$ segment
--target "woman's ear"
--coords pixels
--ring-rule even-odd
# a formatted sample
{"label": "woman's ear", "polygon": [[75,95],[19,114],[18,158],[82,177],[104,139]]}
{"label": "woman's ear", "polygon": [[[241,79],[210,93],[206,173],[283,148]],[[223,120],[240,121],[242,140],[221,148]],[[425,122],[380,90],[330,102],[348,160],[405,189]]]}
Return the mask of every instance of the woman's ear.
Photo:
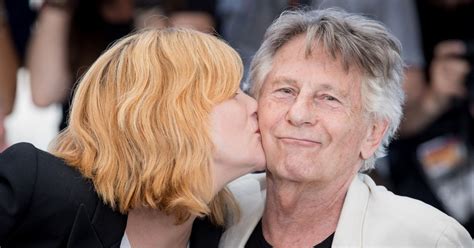
{"label": "woman's ear", "polygon": [[366,137],[363,141],[361,148],[360,154],[361,158],[365,160],[371,157],[375,152],[379,146],[384,136],[388,129],[388,120],[384,119],[380,120],[376,120],[371,123],[367,131],[367,133]]}

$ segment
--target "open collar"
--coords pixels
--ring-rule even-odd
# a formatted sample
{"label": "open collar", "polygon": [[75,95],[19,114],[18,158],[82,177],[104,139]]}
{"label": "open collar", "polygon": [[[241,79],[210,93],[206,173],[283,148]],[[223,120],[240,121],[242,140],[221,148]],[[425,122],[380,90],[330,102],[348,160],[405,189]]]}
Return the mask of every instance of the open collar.
{"label": "open collar", "polygon": [[364,222],[366,218],[367,209],[369,200],[370,192],[368,187],[363,182],[365,175],[361,174],[356,174],[353,179],[346,195],[335,233],[332,247],[362,247],[363,241]]}
{"label": "open collar", "polygon": [[[256,176],[252,176],[236,181],[229,186],[241,207],[241,219],[236,223],[231,221],[220,241],[219,247],[244,247],[263,214],[265,202],[266,187],[265,186],[265,175],[260,175]],[[366,175],[360,174],[356,174],[353,179],[346,195],[344,203],[338,223],[335,234],[332,247],[353,247],[357,243],[356,247],[362,247],[363,239],[364,222],[367,210],[369,200],[370,192],[368,188],[363,182]]]}
{"label": "open collar", "polygon": [[265,203],[266,186],[265,181],[265,173],[260,174],[252,174],[235,181],[229,185],[229,187],[240,206],[241,213],[240,218],[237,222],[230,221],[225,232],[221,238],[219,245],[219,247],[225,248],[230,247],[244,247],[251,234],[262,217]]}

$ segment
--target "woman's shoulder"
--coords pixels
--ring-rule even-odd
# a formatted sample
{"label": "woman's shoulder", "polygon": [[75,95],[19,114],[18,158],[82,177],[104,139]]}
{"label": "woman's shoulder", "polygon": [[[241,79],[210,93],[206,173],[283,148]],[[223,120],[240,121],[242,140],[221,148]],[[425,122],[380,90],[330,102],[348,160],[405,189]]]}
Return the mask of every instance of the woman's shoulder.
{"label": "woman's shoulder", "polygon": [[18,143],[9,147],[4,151],[0,155],[0,166],[12,172],[20,170],[27,170],[29,173],[26,174],[36,174],[39,169],[44,170],[56,170],[63,167],[63,170],[69,170],[67,164],[61,159],[48,152],[41,150],[37,148],[33,145],[29,143]]}
{"label": "woman's shoulder", "polygon": [[11,160],[24,160],[27,158],[32,158],[36,156],[36,152],[40,150],[33,145],[29,143],[21,142],[23,143],[19,143],[12,145],[0,154],[0,158],[2,159]]}
{"label": "woman's shoulder", "polygon": [[[0,239],[8,237],[14,228],[20,239],[11,240],[12,244],[20,240],[22,236],[34,234],[45,242],[63,242],[58,239],[58,235],[65,234],[70,235],[69,244],[76,242],[82,243],[84,237],[76,234],[90,233],[94,238],[97,234],[107,247],[118,239],[122,237],[126,222],[126,216],[114,211],[109,207],[103,204],[94,189],[93,183],[74,168],[68,165],[61,159],[49,153],[36,148],[32,144],[23,143],[12,146],[0,154],[0,221]],[[59,244],[46,246],[64,246]],[[87,240],[92,242],[97,240]]]}
{"label": "woman's shoulder", "polygon": [[48,152],[39,149],[28,143],[19,143],[11,146],[0,154],[0,175],[10,181],[19,181],[22,185],[34,187],[36,191],[44,189],[49,194],[65,194],[70,195],[70,190],[75,189],[76,193],[89,194],[89,191],[93,188],[91,182],[83,177],[80,172],[70,166],[63,160]]}
{"label": "woman's shoulder", "polygon": [[31,144],[27,143],[19,143],[11,146],[1,153],[0,154],[0,175],[3,177],[8,178],[12,180],[24,180],[30,181],[34,179],[37,171],[38,158],[38,154],[39,150]]}
{"label": "woman's shoulder", "polygon": [[0,154],[0,163],[4,164],[9,163],[18,163],[17,166],[23,166],[32,164],[37,162],[40,155],[44,159],[60,162],[60,159],[49,153],[41,150],[37,148],[32,144],[23,142],[24,143],[19,143],[12,145]]}

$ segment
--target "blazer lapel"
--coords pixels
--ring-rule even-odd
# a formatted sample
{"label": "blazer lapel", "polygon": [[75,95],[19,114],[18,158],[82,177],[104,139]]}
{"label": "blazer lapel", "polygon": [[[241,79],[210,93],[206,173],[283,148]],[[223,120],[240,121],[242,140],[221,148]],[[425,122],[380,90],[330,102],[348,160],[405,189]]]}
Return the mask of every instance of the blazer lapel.
{"label": "blazer lapel", "polygon": [[115,247],[119,247],[124,233],[127,221],[127,216],[114,211],[111,208],[104,204],[99,200],[92,219],[88,214],[84,205],[82,203],[79,207],[72,227],[67,246],[69,248],[81,248],[86,247],[90,248]]}
{"label": "blazer lapel", "polygon": [[230,190],[231,190],[240,206],[241,216],[237,223],[230,222],[226,230],[222,236],[219,245],[220,248],[235,247],[244,247],[263,214],[266,190],[265,185],[265,174],[263,173],[260,175],[251,174],[235,181],[229,185]]}
{"label": "blazer lapel", "polygon": [[364,220],[366,216],[370,193],[368,188],[362,181],[363,173],[355,175],[347,193],[336,229],[332,247],[362,247],[363,241]]}
{"label": "blazer lapel", "polygon": [[127,222],[127,215],[124,215],[117,211],[112,210],[109,206],[100,201],[97,205],[96,210],[92,219],[92,225],[94,228],[104,247],[119,247],[124,234]]}
{"label": "blazer lapel", "polygon": [[90,221],[89,217],[83,204],[81,204],[77,212],[68,240],[67,247],[70,248],[82,248],[80,247],[102,248],[103,246],[94,229]]}

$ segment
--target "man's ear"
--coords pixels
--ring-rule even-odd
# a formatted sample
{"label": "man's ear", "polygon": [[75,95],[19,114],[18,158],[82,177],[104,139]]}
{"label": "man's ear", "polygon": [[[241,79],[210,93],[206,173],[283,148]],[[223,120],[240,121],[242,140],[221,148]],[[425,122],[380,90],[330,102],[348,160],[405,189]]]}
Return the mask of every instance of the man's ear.
{"label": "man's ear", "polygon": [[362,159],[366,160],[367,159],[371,157],[375,152],[379,146],[384,136],[388,129],[388,120],[384,119],[380,120],[376,120],[372,121],[367,131],[367,134],[365,138],[362,143],[360,154]]}

